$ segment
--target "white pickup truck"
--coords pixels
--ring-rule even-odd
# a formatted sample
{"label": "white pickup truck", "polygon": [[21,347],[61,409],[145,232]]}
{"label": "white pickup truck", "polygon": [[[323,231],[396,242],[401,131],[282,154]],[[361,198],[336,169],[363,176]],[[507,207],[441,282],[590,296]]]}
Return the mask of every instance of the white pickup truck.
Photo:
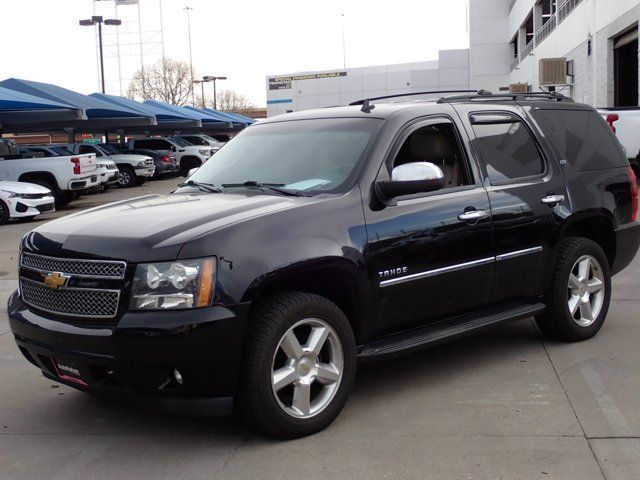
{"label": "white pickup truck", "polygon": [[113,155],[102,147],[92,143],[77,143],[65,145],[66,147],[75,153],[93,153],[99,160],[104,159],[114,161],[120,173],[118,183],[122,187],[131,187],[135,185],[139,185],[152,178],[155,172],[155,162],[151,157],[143,155],[131,154],[123,154]]}
{"label": "white pickup truck", "polygon": [[190,143],[181,138],[175,137],[149,137],[129,140],[128,144],[128,148],[133,149],[146,149],[168,154],[175,155],[179,164],[182,176],[186,176],[191,169],[199,167],[209,159],[214,153],[212,148],[208,146],[197,146]]}
{"label": "white pickup truck", "polygon": [[33,183],[47,188],[52,192],[57,207],[66,205],[75,198],[79,192],[100,185],[96,172],[97,166],[95,155],[46,155],[46,153],[28,149],[21,153],[14,141],[10,140],[0,140],[0,180],[9,180]]}
{"label": "white pickup truck", "polygon": [[622,107],[618,108],[597,109],[613,131],[624,148],[636,176],[640,176],[640,107]]}

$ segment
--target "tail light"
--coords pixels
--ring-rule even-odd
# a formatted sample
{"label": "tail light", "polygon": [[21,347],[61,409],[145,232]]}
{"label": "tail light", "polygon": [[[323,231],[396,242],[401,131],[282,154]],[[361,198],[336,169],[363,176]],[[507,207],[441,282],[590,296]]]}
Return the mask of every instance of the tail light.
{"label": "tail light", "polygon": [[634,172],[631,166],[627,166],[627,170],[631,187],[632,199],[632,208],[631,221],[636,221],[638,212],[638,186],[636,177]]}
{"label": "tail light", "polygon": [[615,114],[607,114],[606,118],[606,122],[614,133],[616,133],[616,128],[614,124],[616,122],[619,120],[619,115]]}
{"label": "tail light", "polygon": [[163,155],[165,156],[161,157],[161,161],[165,163],[171,163],[171,158],[167,155]]}
{"label": "tail light", "polygon": [[80,159],[78,158],[71,158],[70,161],[74,164],[73,171],[74,174],[77,175],[81,174],[81,170]]}

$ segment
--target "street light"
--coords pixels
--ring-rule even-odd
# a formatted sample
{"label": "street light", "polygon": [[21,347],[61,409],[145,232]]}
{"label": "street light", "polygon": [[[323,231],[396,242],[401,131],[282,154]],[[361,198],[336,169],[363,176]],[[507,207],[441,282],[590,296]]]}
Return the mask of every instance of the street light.
{"label": "street light", "polygon": [[195,84],[201,84],[201,103],[203,110],[205,107],[204,86],[204,82],[205,83],[208,81],[203,79],[202,80],[197,79],[192,81]]}
{"label": "street light", "polygon": [[219,80],[225,80],[228,78],[225,76],[206,76],[202,79],[207,82],[213,82],[214,98],[214,109],[217,109],[217,98],[216,81]]}
{"label": "street light", "polygon": [[121,20],[117,19],[105,19],[101,16],[92,16],[90,19],[80,20],[79,23],[80,26],[91,26],[98,25],[99,41],[100,70],[101,74],[101,84],[102,94],[106,93],[105,90],[104,59],[103,54],[102,27],[102,24],[113,26],[118,26],[122,24]]}

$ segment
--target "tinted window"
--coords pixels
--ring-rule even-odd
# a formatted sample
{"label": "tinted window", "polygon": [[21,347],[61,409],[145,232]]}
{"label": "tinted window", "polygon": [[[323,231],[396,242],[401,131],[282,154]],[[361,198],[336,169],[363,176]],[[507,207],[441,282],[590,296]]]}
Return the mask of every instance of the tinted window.
{"label": "tinted window", "polygon": [[605,168],[625,166],[627,161],[613,134],[600,115],[592,111],[564,110],[537,110],[533,114],[543,132],[549,137],[562,159],[565,159],[579,171],[597,170]]}
{"label": "tinted window", "polygon": [[476,136],[474,143],[478,150],[486,167],[489,178],[492,183],[503,182],[538,175],[544,172],[544,162],[530,133],[522,122],[517,119],[512,122],[485,124],[474,124],[473,128]]}
{"label": "tinted window", "polygon": [[144,139],[140,140],[137,140],[133,143],[135,148],[156,150],[166,150],[170,149],[170,145],[165,141],[161,139]]}
{"label": "tinted window", "polygon": [[194,136],[184,136],[180,138],[182,138],[190,143],[194,145],[205,145],[206,142],[201,138]]}
{"label": "tinted window", "polygon": [[182,147],[188,147],[193,145],[193,144],[186,140],[182,138],[178,137],[171,137],[171,140],[179,146]]}
{"label": "tinted window", "polygon": [[94,147],[90,145],[80,145],[79,148],[79,153],[81,154],[85,154],[96,153],[98,156],[98,153]]}
{"label": "tinted window", "polygon": [[73,155],[72,151],[65,147],[58,146],[56,147],[51,147],[51,150],[56,154],[62,156],[66,156]]}

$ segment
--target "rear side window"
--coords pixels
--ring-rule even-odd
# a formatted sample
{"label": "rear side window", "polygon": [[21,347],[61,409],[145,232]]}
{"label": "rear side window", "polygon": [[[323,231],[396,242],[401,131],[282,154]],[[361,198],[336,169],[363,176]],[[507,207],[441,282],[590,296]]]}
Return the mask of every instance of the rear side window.
{"label": "rear side window", "polygon": [[556,148],[561,159],[566,159],[577,171],[587,171],[626,166],[627,161],[613,134],[600,115],[593,111],[577,110],[537,110],[532,114],[542,130]]}
{"label": "rear side window", "polygon": [[486,168],[488,176],[492,184],[509,182],[524,178],[540,175],[544,172],[545,168],[544,162],[534,140],[522,121],[513,117],[500,116],[501,120],[491,124],[491,117],[487,116],[484,120],[482,115],[474,115],[473,129],[476,137],[473,142],[479,153]]}

